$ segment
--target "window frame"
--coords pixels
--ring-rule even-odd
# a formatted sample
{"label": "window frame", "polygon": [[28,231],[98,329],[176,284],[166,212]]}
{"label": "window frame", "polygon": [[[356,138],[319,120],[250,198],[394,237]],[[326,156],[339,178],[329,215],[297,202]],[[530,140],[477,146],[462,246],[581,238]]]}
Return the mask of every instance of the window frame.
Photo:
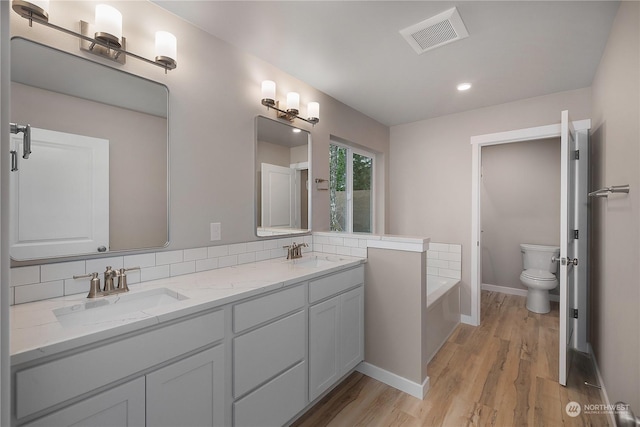
{"label": "window frame", "polygon": [[[368,232],[357,232],[364,234],[374,234],[376,229],[376,162],[376,154],[375,152],[336,141],[331,139],[329,144],[346,149],[346,155],[345,159],[346,167],[346,171],[345,188],[347,205],[345,222],[346,228],[342,233],[354,233],[353,228],[353,166],[353,155],[356,154],[372,159],[371,166],[371,190],[370,188],[371,230]],[[329,188],[331,188],[331,182],[329,182]],[[332,230],[330,231],[339,232]]]}

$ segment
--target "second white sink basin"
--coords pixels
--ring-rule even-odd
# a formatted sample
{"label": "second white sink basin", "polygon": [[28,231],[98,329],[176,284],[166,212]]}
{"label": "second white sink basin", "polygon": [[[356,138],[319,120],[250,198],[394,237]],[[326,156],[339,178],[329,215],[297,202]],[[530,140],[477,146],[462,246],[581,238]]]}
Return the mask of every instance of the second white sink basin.
{"label": "second white sink basin", "polygon": [[174,303],[189,298],[167,288],[157,288],[135,293],[125,293],[88,300],[82,303],[73,306],[56,309],[53,312],[60,323],[66,327],[77,326],[92,323],[100,323],[124,315]]}
{"label": "second white sink basin", "polygon": [[320,268],[329,267],[334,265],[338,262],[345,259],[334,256],[315,256],[313,257],[297,259],[293,260],[292,264],[294,268]]}

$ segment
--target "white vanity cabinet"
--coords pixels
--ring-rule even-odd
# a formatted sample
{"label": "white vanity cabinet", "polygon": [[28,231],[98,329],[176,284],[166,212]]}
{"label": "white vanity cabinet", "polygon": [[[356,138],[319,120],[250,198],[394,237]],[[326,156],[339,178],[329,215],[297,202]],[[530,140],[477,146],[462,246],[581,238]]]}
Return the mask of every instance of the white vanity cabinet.
{"label": "white vanity cabinet", "polygon": [[306,323],[306,282],[234,306],[234,330],[240,333],[233,338],[233,418],[235,426],[281,426],[307,406]]}
{"label": "white vanity cabinet", "polygon": [[225,373],[223,344],[201,352],[146,375],[146,427],[175,426],[188,427],[225,426]]}
{"label": "white vanity cabinet", "polygon": [[[21,425],[36,418],[31,425],[53,426],[88,425],[114,425],[137,426],[173,425],[167,414],[196,414],[186,420],[197,419],[196,425],[224,425],[224,356],[222,340],[224,336],[224,312],[218,310],[135,333],[119,339],[79,348],[74,352],[51,360],[38,361],[14,368],[14,424]],[[201,419],[210,419],[214,423],[202,424]],[[195,395],[201,396],[194,402],[187,398]],[[205,405],[201,399],[209,399]],[[181,421],[178,425],[189,425]]]}
{"label": "white vanity cabinet", "polygon": [[309,388],[310,402],[318,397],[364,359],[364,307],[363,268],[359,267],[309,282],[309,299],[312,304],[309,308]]}

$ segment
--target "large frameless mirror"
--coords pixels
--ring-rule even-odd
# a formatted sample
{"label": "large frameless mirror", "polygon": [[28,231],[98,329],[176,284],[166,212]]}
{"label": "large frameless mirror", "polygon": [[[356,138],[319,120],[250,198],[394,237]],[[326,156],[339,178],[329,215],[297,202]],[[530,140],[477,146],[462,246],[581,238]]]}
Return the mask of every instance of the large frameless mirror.
{"label": "large frameless mirror", "polygon": [[279,236],[310,232],[310,171],[311,136],[309,132],[281,122],[258,116],[256,122],[255,168],[256,172],[256,235],[261,237]]}
{"label": "large frameless mirror", "polygon": [[[165,247],[169,240],[168,219],[169,206],[168,167],[168,90],[166,86],[17,36],[11,42],[11,122],[21,125],[31,124],[31,153],[27,160],[17,155],[16,171],[11,172],[10,255],[15,260],[34,260]],[[11,150],[20,153],[24,150],[22,136],[12,135]]]}

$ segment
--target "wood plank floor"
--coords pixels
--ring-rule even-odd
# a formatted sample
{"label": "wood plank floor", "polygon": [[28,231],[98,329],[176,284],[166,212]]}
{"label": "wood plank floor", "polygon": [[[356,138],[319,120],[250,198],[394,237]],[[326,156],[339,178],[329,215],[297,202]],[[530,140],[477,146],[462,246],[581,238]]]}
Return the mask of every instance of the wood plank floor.
{"label": "wood plank floor", "polygon": [[584,381],[594,384],[596,380],[587,356],[580,353],[573,353],[568,387],[558,385],[558,303],[552,303],[552,313],[541,315],[529,312],[525,306],[525,297],[482,291],[482,321],[479,327],[460,325],[427,367],[431,387],[424,401],[415,398],[359,373],[354,373],[298,420],[293,426],[456,426],[609,426],[607,415],[582,413],[574,418],[568,416],[564,408],[568,402],[574,401],[582,405],[602,402],[598,390],[584,385]]}

